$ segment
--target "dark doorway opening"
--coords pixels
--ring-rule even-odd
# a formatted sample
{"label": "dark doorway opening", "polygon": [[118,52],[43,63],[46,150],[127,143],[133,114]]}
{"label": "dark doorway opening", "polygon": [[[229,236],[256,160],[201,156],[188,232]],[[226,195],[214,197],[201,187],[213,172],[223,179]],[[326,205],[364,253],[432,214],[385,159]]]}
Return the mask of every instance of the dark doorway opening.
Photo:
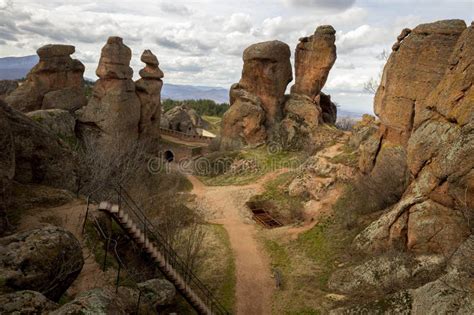
{"label": "dark doorway opening", "polygon": [[174,161],[174,157],[175,159],[173,152],[169,150],[168,150],[166,151],[165,151],[164,155],[165,159],[167,162],[171,162]]}

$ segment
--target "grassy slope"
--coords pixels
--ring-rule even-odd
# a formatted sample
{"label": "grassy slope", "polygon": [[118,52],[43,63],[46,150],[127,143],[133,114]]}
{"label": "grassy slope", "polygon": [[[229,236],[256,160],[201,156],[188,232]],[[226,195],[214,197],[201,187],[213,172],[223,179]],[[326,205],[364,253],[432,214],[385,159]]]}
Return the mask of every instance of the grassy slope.
{"label": "grassy slope", "polygon": [[290,152],[281,151],[273,154],[268,152],[267,147],[259,147],[261,148],[243,150],[231,156],[233,160],[245,159],[246,160],[254,160],[259,170],[240,174],[236,174],[226,173],[214,176],[200,176],[200,179],[204,184],[212,186],[241,185],[245,185],[255,181],[267,173],[284,168],[296,168],[301,163],[302,159],[300,155]]}
{"label": "grassy slope", "polygon": [[264,246],[271,259],[272,268],[280,270],[282,277],[282,288],[276,291],[274,298],[274,313],[283,314],[318,314],[327,312],[327,300],[325,296],[331,292],[328,288],[328,281],[331,274],[336,269],[352,263],[357,258],[352,256],[350,245],[353,238],[361,228],[347,229],[346,210],[351,201],[347,196],[342,196],[333,207],[334,213],[324,218],[312,229],[301,234],[294,240],[289,240],[270,231],[262,231],[261,236]]}

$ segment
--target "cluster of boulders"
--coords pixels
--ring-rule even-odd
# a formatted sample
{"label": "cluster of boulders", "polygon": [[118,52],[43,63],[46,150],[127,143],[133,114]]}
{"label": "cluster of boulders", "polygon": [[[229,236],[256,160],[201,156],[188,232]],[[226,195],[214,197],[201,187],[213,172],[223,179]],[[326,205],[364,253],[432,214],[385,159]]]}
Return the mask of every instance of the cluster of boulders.
{"label": "cluster of boulders", "polygon": [[253,146],[259,145],[268,141],[277,141],[289,147],[298,147],[300,143],[313,138],[319,124],[324,123],[335,124],[337,110],[329,96],[321,92],[326,81],[330,70],[336,60],[335,31],[331,26],[319,26],[312,36],[301,38],[296,50],[295,63],[295,73],[296,79],[290,95],[285,95],[286,88],[293,78],[290,59],[291,55],[289,46],[281,41],[273,41],[258,43],[250,46],[244,51],[243,56],[244,65],[240,81],[232,86],[230,92],[230,108],[223,117],[221,146],[225,149],[248,145]]}
{"label": "cluster of boulders", "polygon": [[[354,248],[373,256],[396,251],[409,253],[412,261],[405,277],[412,279],[417,274],[425,273],[433,277],[443,274],[439,279],[431,282],[417,282],[425,285],[416,289],[402,292],[408,299],[412,311],[452,313],[471,313],[474,309],[472,297],[474,293],[472,263],[474,257],[472,232],[474,228],[474,74],[474,25],[467,27],[463,20],[446,20],[417,26],[412,30],[403,30],[384,69],[382,80],[375,97],[375,111],[380,120],[379,125],[367,118],[364,124],[359,127],[354,143],[361,143],[359,165],[362,172],[372,177],[380,177],[390,167],[392,176],[401,183],[398,202],[389,208],[354,239]],[[359,265],[333,275],[332,288],[346,293],[350,284],[361,284],[357,290],[362,291],[379,284],[367,283],[367,273],[354,276]],[[386,272],[387,263],[383,263],[374,273],[379,275]],[[344,283],[338,280],[345,277],[340,273],[351,274]]]}
{"label": "cluster of boulders", "polygon": [[159,138],[161,106],[161,93],[163,73],[159,68],[158,58],[149,50],[145,50],[140,58],[146,65],[139,73],[141,77],[137,82],[132,81],[133,71],[130,64],[132,54],[130,48],[125,45],[120,37],[110,37],[103,48],[96,73],[99,79],[95,84],[91,98],[87,100],[84,88],[84,65],[79,61],[70,57],[76,51],[73,45],[47,45],[38,49],[39,63],[30,71],[25,82],[13,91],[11,85],[2,84],[2,94],[7,104],[16,109],[29,115],[40,123],[47,121],[46,127],[58,126],[51,120],[55,117],[67,121],[74,120],[72,136],[68,127],[67,133],[59,136],[68,138],[77,136],[83,140],[89,140],[100,146],[117,147],[118,144],[125,146],[140,139],[150,140]]}

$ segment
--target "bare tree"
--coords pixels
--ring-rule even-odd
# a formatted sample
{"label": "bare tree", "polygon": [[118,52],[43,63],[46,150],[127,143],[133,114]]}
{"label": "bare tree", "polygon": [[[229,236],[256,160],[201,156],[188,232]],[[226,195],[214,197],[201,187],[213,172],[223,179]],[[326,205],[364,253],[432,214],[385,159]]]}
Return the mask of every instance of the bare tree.
{"label": "bare tree", "polygon": [[[364,87],[363,90],[368,93],[371,94],[375,94],[380,84],[383,73],[383,65],[382,67],[377,77],[378,78],[371,77],[368,81],[364,83]],[[389,53],[384,49],[380,54],[375,57],[377,59],[385,62],[387,61],[389,57]]]}

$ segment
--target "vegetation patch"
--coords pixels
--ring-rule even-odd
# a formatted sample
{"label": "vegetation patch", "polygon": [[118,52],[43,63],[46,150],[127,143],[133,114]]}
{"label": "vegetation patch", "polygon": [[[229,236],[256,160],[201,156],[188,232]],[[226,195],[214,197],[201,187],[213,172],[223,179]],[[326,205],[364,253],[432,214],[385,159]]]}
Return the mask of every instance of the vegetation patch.
{"label": "vegetation patch", "polygon": [[162,101],[162,105],[165,112],[177,106],[181,105],[185,105],[193,109],[201,116],[205,115],[208,116],[213,116],[222,117],[229,107],[229,104],[225,103],[219,104],[211,100],[206,99],[192,100],[187,100],[179,101],[170,99],[166,99]]}
{"label": "vegetation patch", "polygon": [[[196,168],[196,174],[200,177],[201,181],[207,185],[214,186],[237,185],[245,185],[254,182],[267,173],[285,168],[292,169],[296,169],[302,162],[304,158],[303,154],[296,154],[292,152],[277,150],[277,152],[272,152],[273,149],[265,146],[253,149],[247,149],[239,151],[227,152],[217,152],[206,156],[207,161],[204,169]],[[237,172],[232,171],[233,163],[239,163],[243,161],[250,161],[251,168],[240,170]]]}

